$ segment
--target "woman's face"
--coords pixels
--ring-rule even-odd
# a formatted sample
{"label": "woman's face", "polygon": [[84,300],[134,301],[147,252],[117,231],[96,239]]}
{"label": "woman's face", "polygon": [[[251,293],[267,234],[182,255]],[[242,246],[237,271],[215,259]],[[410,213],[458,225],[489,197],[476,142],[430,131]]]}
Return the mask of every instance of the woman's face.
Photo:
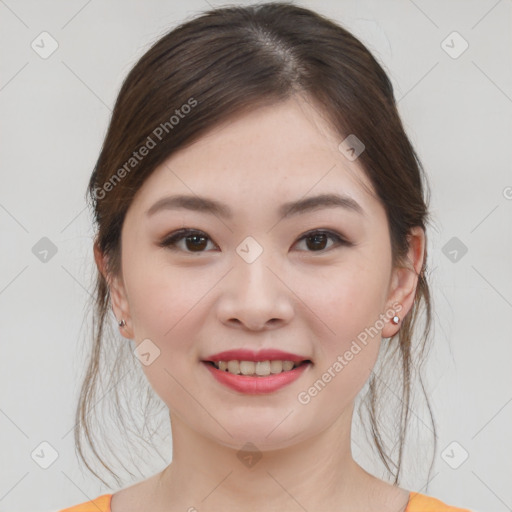
{"label": "woman's face", "polygon": [[[191,146],[173,155],[146,180],[127,213],[122,230],[122,278],[110,286],[116,315],[128,322],[123,334],[135,340],[143,369],[150,384],[174,415],[197,432],[237,449],[249,440],[261,449],[284,447],[306,439],[333,425],[350,405],[370,375],[377,357],[382,336],[389,337],[399,329],[389,321],[395,312],[402,318],[412,304],[411,280],[392,269],[390,238],[385,210],[371,193],[372,187],[357,163],[337,148],[341,141],[308,102],[296,98],[240,116],[214,129]],[[268,349],[295,354],[298,359],[311,362],[278,377],[227,375],[231,386],[216,378],[221,372],[205,361],[223,351],[246,349],[256,353]],[[332,203],[302,208],[283,205],[335,194],[344,198],[337,204]],[[189,208],[159,203],[162,199],[179,195],[190,197]],[[279,371],[279,363],[253,365],[243,363],[244,371]],[[217,210],[192,208],[200,196],[223,206]],[[185,228],[197,231],[167,246],[163,243],[174,233]],[[263,354],[263,359],[286,360],[289,356]],[[233,353],[220,359],[243,359]],[[263,382],[245,386],[249,380]],[[246,354],[245,360],[259,359]]]}

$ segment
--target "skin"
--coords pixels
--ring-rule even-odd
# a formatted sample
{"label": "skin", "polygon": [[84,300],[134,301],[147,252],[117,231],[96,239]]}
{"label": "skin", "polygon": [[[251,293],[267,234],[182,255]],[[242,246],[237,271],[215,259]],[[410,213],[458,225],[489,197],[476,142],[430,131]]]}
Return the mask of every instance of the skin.
{"label": "skin", "polygon": [[[341,140],[310,102],[297,96],[287,101],[240,115],[214,128],[192,145],[174,154],[145,181],[127,212],[122,231],[122,276],[107,276],[103,257],[95,247],[96,263],[109,281],[114,314],[127,322],[120,333],[138,344],[148,338],[161,353],[149,366],[141,365],[149,382],[170,410],[173,461],[163,472],[114,494],[111,511],[152,510],[249,511],[354,510],[399,512],[405,510],[409,492],[370,475],[353,460],[351,452],[351,424],[355,398],[367,380],[377,360],[381,337],[389,338],[400,329],[387,318],[382,329],[307,405],[298,402],[297,394],[308,389],[348,349],[366,327],[374,326],[379,316],[398,304],[400,319],[412,308],[426,240],[420,227],[411,231],[409,258],[410,268],[392,267],[390,236],[385,212],[357,160],[351,162],[337,149]],[[208,355],[232,348],[276,348],[307,356],[314,364],[296,381],[269,395],[243,395],[216,382],[200,361]],[[354,198],[364,210],[364,215],[342,208],[323,208],[283,220],[276,212],[281,203],[336,190]],[[206,213],[183,210],[165,210],[148,217],[145,212],[161,197],[179,193],[212,197],[228,205],[235,214],[230,220]],[[182,238],[175,251],[158,245],[165,237],[184,226],[200,230],[208,237],[199,253]],[[309,230],[328,229],[339,233],[355,245],[343,246],[328,238],[320,248],[300,238]],[[236,253],[236,247],[249,235],[261,245],[263,253],[250,265]],[[242,464],[236,454],[246,442],[252,442],[263,456],[252,468]]]}

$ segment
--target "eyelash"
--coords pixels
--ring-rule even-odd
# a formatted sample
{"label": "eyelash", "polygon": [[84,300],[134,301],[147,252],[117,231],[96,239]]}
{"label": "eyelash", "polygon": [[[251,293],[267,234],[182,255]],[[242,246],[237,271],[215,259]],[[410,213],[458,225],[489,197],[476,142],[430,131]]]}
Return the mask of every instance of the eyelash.
{"label": "eyelash", "polygon": [[[194,236],[194,235],[206,238],[211,241],[207,234],[199,230],[185,228],[175,232],[168,236],[158,244],[160,247],[164,247],[170,250],[175,251],[181,250],[175,245],[180,241],[190,236]],[[328,230],[312,230],[301,236],[297,241],[298,242],[316,235],[326,235],[332,239],[336,243],[328,249],[323,249],[316,251],[304,251],[302,252],[319,253],[324,253],[337,246],[347,246],[349,247],[354,245],[353,243],[348,241],[338,233]],[[190,254],[201,254],[208,251],[189,251],[185,250],[184,252]]]}

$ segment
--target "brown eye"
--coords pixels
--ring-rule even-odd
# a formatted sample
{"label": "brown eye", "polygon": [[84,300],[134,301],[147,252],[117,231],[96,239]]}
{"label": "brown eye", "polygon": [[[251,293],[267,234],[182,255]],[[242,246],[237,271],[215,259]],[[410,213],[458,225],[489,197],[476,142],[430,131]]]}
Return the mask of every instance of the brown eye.
{"label": "brown eye", "polygon": [[187,249],[189,249],[193,251],[200,251],[204,249],[207,245],[208,244],[204,241],[208,238],[201,235],[190,235],[185,238],[185,241]]}
{"label": "brown eye", "polygon": [[337,233],[329,231],[323,231],[317,230],[304,234],[299,240],[299,242],[306,241],[307,252],[324,252],[329,239],[333,241],[333,242],[327,249],[336,246],[344,245],[349,246],[353,245]]}
{"label": "brown eye", "polygon": [[306,244],[309,249],[314,250],[321,250],[325,249],[325,247],[328,241],[328,236],[324,233],[318,233],[320,234],[316,234],[309,236],[306,238],[307,242],[312,242]]}
{"label": "brown eye", "polygon": [[[168,248],[171,250],[182,250],[186,252],[193,252],[198,253],[205,252],[204,249],[208,246],[209,237],[201,231],[189,229],[184,229],[176,232],[159,243],[159,246]],[[185,241],[185,247],[178,247],[178,243],[183,240]]]}

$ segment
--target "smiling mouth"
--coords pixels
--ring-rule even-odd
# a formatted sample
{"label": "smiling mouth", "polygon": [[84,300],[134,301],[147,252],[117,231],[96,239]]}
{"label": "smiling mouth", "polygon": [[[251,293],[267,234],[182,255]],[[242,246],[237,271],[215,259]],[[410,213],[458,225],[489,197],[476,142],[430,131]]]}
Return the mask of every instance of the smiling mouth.
{"label": "smiling mouth", "polygon": [[254,377],[266,377],[291,371],[301,366],[311,364],[310,360],[297,361],[297,362],[286,360],[277,360],[255,361],[232,360],[228,361],[202,361],[205,363],[212,366],[218,370],[226,372],[235,375]]}

